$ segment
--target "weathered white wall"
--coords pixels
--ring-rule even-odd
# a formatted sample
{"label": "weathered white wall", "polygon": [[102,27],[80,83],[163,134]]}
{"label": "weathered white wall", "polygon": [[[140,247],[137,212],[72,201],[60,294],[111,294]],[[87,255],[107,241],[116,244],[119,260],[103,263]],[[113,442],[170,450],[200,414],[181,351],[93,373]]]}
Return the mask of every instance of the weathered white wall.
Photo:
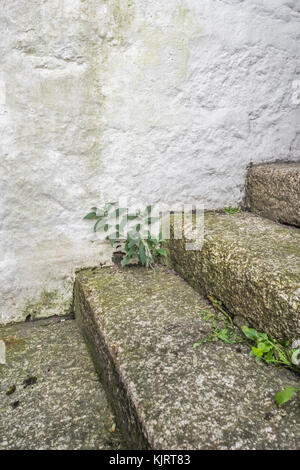
{"label": "weathered white wall", "polygon": [[69,309],[74,269],[108,260],[108,249],[99,244],[91,232],[91,225],[81,220],[89,206],[124,195],[141,202],[187,202],[193,197],[211,208],[238,204],[242,199],[245,170],[249,162],[300,158],[300,134],[299,105],[292,103],[292,81],[300,78],[299,48],[300,44],[300,0],[4,0],[0,0],[0,182],[1,207],[0,212],[1,247],[0,270],[0,323],[27,317],[62,313]]}

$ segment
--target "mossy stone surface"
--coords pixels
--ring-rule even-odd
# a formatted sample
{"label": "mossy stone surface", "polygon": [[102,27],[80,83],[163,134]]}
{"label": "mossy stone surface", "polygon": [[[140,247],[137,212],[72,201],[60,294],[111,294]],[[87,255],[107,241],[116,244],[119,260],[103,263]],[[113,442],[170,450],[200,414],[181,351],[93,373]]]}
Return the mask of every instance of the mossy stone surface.
{"label": "mossy stone surface", "polygon": [[0,450],[30,450],[53,450],[100,449],[110,450],[124,448],[119,431],[111,432],[115,419],[109,406],[102,386],[95,371],[82,337],[74,320],[61,320],[54,318],[9,326],[0,329],[0,338],[6,343],[6,365],[0,365]]}
{"label": "mossy stone surface", "polygon": [[229,345],[222,342],[203,343],[197,349],[193,348],[194,343],[207,337],[211,328],[205,319],[207,314],[217,314],[209,303],[173,271],[160,265],[153,270],[136,267],[121,269],[116,267],[85,270],[78,274],[75,285],[75,304],[76,318],[92,351],[94,360],[115,410],[118,423],[128,440],[130,448],[175,449],[296,449],[299,444],[300,420],[300,410],[296,398],[279,410],[274,402],[274,394],[288,384],[299,385],[299,377],[288,371],[258,363],[251,357],[247,346],[238,344]]}
{"label": "mossy stone surface", "polygon": [[246,203],[250,210],[262,216],[275,221],[300,227],[300,162],[291,162],[289,163],[276,163],[255,165],[249,168],[246,180]]}
{"label": "mossy stone surface", "polygon": [[233,315],[241,317],[244,323],[259,330],[264,331],[275,338],[292,340],[300,338],[300,230],[294,227],[289,227],[281,225],[247,212],[235,214],[205,213],[205,238],[202,250],[196,251],[186,251],[186,240],[176,240],[172,239],[167,242],[168,262],[195,288],[200,292],[210,295],[222,301],[224,305]]}

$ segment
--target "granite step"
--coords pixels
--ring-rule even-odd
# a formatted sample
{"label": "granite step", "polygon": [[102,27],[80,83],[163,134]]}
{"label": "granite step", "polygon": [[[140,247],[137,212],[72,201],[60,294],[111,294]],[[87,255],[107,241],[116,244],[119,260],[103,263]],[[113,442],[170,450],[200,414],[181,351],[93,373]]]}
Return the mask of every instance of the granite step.
{"label": "granite step", "polygon": [[6,343],[6,363],[0,366],[0,450],[86,450],[110,450],[125,449],[121,434],[115,426],[115,418],[109,404],[75,320],[54,318],[7,326],[0,329],[0,340]]}
{"label": "granite step", "polygon": [[[167,243],[168,261],[171,266],[200,293],[212,296],[221,301],[226,309],[235,316],[235,322],[245,323],[278,339],[296,340],[300,338],[300,229],[282,225],[248,212],[231,214],[205,213],[205,230],[204,244],[202,249],[197,251],[186,251],[186,239],[176,240],[171,238]],[[174,216],[181,218],[181,213]]]}
{"label": "granite step", "polygon": [[281,223],[288,224],[300,227],[300,162],[289,163],[277,163],[256,165],[249,168],[246,180],[246,205],[252,211],[262,216]]}
{"label": "granite step", "polygon": [[[288,385],[299,386],[299,378],[290,371],[257,363],[249,354],[249,347],[241,344],[226,344],[222,342],[207,342],[194,349],[194,343],[206,338],[211,328],[207,319],[216,313],[211,304],[173,271],[163,266],[159,266],[152,270],[136,267],[120,268],[114,267],[100,268],[81,271],[77,276],[74,291],[76,318],[85,338],[115,413],[119,427],[128,440],[127,445],[135,449],[294,449],[299,446],[300,414],[296,398],[279,410],[274,402],[274,393]],[[217,324],[221,319],[215,316]]]}

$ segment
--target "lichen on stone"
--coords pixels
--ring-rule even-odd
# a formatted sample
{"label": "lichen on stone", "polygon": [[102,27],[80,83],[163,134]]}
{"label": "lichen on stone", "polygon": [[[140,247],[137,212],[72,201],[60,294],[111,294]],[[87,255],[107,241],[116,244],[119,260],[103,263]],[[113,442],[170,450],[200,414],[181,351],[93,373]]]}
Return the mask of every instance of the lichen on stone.
{"label": "lichen on stone", "polygon": [[[249,348],[243,345],[207,342],[194,349],[194,343],[207,337],[210,331],[207,315],[217,315],[211,304],[170,269],[163,267],[147,270],[140,267],[121,268],[113,267],[81,271],[77,277],[74,290],[76,318],[85,337],[116,414],[117,420],[129,442],[129,447],[137,449],[232,449],[293,448],[297,446],[300,415],[294,402],[288,404],[288,410],[285,414],[275,406],[274,396],[288,381],[296,385],[298,380],[291,372],[257,363],[249,354]],[[266,427],[264,417],[271,416]]]}
{"label": "lichen on stone", "polygon": [[292,340],[300,336],[300,233],[296,228],[283,226],[249,213],[242,213],[233,215],[212,213],[205,213],[205,240],[202,250],[196,251],[187,251],[185,247],[186,239],[177,240],[171,239],[166,244],[169,255],[169,263],[198,291],[207,295],[211,294],[222,302],[231,313],[244,318],[245,324],[251,325],[277,339],[288,339]]}

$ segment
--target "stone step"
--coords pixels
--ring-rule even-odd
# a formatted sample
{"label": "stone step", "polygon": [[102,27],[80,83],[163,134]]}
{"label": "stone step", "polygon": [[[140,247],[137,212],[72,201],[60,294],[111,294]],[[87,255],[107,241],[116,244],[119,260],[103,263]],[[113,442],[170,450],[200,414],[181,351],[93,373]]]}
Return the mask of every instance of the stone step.
{"label": "stone step", "polygon": [[278,163],[257,165],[249,168],[246,180],[246,205],[252,211],[262,216],[281,223],[288,224],[300,227],[300,162],[296,163]]}
{"label": "stone step", "polygon": [[258,363],[249,354],[249,346],[219,342],[207,342],[194,349],[194,343],[208,336],[210,328],[207,318],[216,313],[208,302],[172,270],[161,266],[149,271],[141,267],[117,268],[100,268],[79,272],[74,287],[76,318],[87,342],[117,417],[119,425],[129,440],[128,447],[137,449],[296,449],[299,444],[300,415],[296,399],[286,404],[284,409],[278,409],[274,402],[274,394],[288,384],[296,386],[300,381],[292,372]]}
{"label": "stone step", "polygon": [[[205,240],[202,250],[196,251],[186,251],[186,240],[168,240],[167,246],[170,263],[182,277],[201,293],[212,296],[221,301],[230,313],[236,316],[236,323],[240,321],[267,333],[274,338],[294,340],[300,338],[300,232],[298,228],[281,225],[247,212],[233,214],[205,213]],[[174,216],[181,218],[181,214]]]}
{"label": "stone step", "polygon": [[82,337],[74,319],[62,320],[54,318],[7,326],[0,329],[0,339],[6,343],[6,363],[0,366],[0,450],[65,450],[92,449],[115,450],[124,448],[119,430],[114,431],[115,419]]}

